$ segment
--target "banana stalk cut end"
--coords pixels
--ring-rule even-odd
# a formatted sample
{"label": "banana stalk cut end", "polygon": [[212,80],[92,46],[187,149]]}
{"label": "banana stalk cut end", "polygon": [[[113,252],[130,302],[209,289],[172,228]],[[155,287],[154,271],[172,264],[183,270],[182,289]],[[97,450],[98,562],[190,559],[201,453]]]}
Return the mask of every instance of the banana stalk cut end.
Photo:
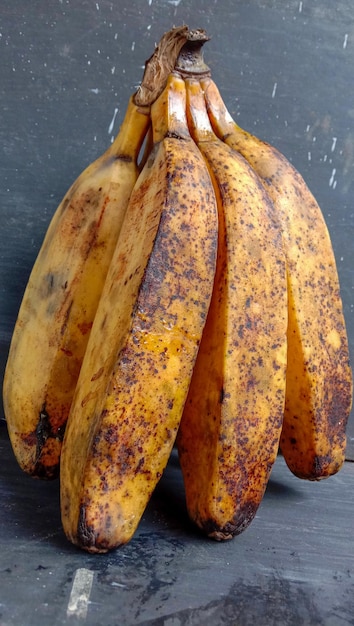
{"label": "banana stalk cut end", "polygon": [[193,31],[190,31],[188,39],[181,49],[175,65],[175,71],[179,72],[184,77],[194,76],[200,78],[210,75],[210,69],[205,63],[203,55],[203,46],[210,38],[203,29],[198,29]]}
{"label": "banana stalk cut end", "polygon": [[185,25],[172,29],[164,34],[151,57],[145,62],[145,69],[142,81],[134,97],[134,103],[138,106],[149,106],[159,97],[166,85],[168,76],[172,72],[174,68],[182,74],[188,74],[209,75],[210,71],[208,67],[204,62],[201,48],[205,42],[210,39],[205,30],[201,29],[190,29]]}

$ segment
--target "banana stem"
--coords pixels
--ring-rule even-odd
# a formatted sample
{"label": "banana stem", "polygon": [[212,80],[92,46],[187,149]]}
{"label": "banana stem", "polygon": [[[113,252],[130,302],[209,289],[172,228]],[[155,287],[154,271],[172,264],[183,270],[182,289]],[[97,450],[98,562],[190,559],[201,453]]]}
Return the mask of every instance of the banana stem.
{"label": "banana stem", "polygon": [[210,75],[210,70],[203,60],[202,46],[210,38],[203,29],[197,29],[191,30],[186,25],[174,28],[164,34],[151,57],[146,62],[142,82],[133,98],[135,105],[144,107],[152,105],[162,93],[166,85],[168,77],[174,69],[179,72],[182,76],[187,75],[195,74],[199,76],[206,76]]}
{"label": "banana stem", "polygon": [[137,106],[150,106],[159,96],[165,87],[168,76],[173,69],[181,49],[187,40],[190,32],[187,26],[182,26],[171,29],[163,35],[152,56],[146,62],[142,82],[133,98],[134,102]]}
{"label": "banana stem", "polygon": [[167,136],[187,139],[190,138],[187,121],[186,112],[186,89],[184,80],[176,73],[172,72],[168,78],[166,88],[152,106],[151,111],[153,142],[155,144],[161,141]]}
{"label": "banana stem", "polygon": [[210,38],[203,29],[196,29],[198,30],[189,31],[189,35],[188,39],[181,49],[176,61],[175,70],[180,73],[184,77],[188,77],[195,76],[200,78],[203,76],[210,76],[210,69],[204,61],[203,52],[203,46]]}
{"label": "banana stem", "polygon": [[114,156],[114,158],[129,161],[133,160],[136,162],[150,124],[150,107],[137,107],[133,101],[133,97],[130,97],[124,119],[117,135],[114,141],[111,145],[109,151],[110,156]]}
{"label": "banana stem", "polygon": [[204,97],[204,93],[199,80],[192,78],[186,78],[187,108],[187,116],[189,128],[192,136],[197,144],[204,141],[216,141],[217,139],[213,131],[208,115]]}

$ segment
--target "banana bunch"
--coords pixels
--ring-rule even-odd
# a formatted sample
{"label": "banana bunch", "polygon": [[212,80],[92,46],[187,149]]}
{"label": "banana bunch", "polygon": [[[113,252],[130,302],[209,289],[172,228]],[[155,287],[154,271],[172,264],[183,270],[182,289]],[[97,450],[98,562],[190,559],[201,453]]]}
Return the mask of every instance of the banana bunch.
{"label": "banana bunch", "polygon": [[338,472],[345,458],[346,426],[352,399],[352,377],[336,266],[330,239],[321,211],[301,176],[275,148],[242,130],[230,116],[203,59],[204,31],[181,27],[166,33],[147,63],[142,85],[130,101],[121,130],[109,150],[77,179],[55,214],[30,277],[13,336],[4,382],[4,401],[10,439],[22,469],[39,477],[52,477],[60,471],[61,514],[64,531],[70,542],[90,552],[105,552],[130,541],[170,457],[173,446],[177,446],[185,488],[187,509],[192,520],[208,536],[220,541],[231,538],[247,528],[260,506],[279,448],[293,474],[315,481]]}

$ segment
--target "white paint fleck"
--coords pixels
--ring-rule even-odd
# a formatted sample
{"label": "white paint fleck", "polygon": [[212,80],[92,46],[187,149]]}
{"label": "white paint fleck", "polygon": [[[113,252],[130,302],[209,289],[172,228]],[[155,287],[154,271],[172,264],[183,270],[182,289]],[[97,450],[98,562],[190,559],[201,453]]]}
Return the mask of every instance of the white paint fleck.
{"label": "white paint fleck", "polygon": [[308,161],[312,161],[311,160],[312,156],[311,158],[311,153],[309,150],[308,155]]}
{"label": "white paint fleck", "polygon": [[108,130],[108,134],[111,134],[113,130],[116,117],[116,116],[118,112],[118,108],[115,108],[114,111],[113,117],[109,126]]}
{"label": "white paint fleck", "polygon": [[272,96],[270,97],[274,98],[276,94],[277,86],[277,82],[275,82],[273,87]]}
{"label": "white paint fleck", "polygon": [[306,128],[306,132],[309,132],[310,128],[310,127],[309,123]]}
{"label": "white paint fleck", "polygon": [[100,90],[97,88],[91,88],[89,91],[97,95],[98,94]]}
{"label": "white paint fleck", "polygon": [[303,12],[302,11],[303,6],[303,2],[301,0],[299,3],[299,13]]}
{"label": "white paint fleck", "polygon": [[67,617],[74,616],[80,618],[85,619],[87,615],[88,607],[94,576],[94,572],[85,568],[80,568],[76,570],[71,591],[67,608]]}
{"label": "white paint fleck", "polygon": [[100,9],[99,5],[100,4],[96,3],[96,8],[98,12]]}
{"label": "white paint fleck", "polygon": [[336,172],[336,168],[333,168],[331,176],[329,180],[329,186],[332,187],[334,185]]}
{"label": "white paint fleck", "polygon": [[168,0],[168,3],[175,6],[176,7],[178,7],[180,3],[183,0]]}
{"label": "white paint fleck", "polygon": [[334,151],[336,147],[337,139],[337,137],[333,137],[332,140],[331,152],[335,152]]}
{"label": "white paint fleck", "polygon": [[325,154],[323,160],[323,162],[326,162],[328,157],[327,154]]}
{"label": "white paint fleck", "polygon": [[149,7],[150,6],[152,5],[152,0],[148,0]]}
{"label": "white paint fleck", "polygon": [[148,29],[146,30],[150,30],[152,26],[151,24],[146,27]]}
{"label": "white paint fleck", "polygon": [[335,187],[336,189],[337,184],[337,180],[334,180],[332,187],[334,191]]}
{"label": "white paint fleck", "polygon": [[348,41],[348,34],[346,33],[344,37],[343,45],[343,49],[346,49]]}
{"label": "white paint fleck", "polygon": [[135,41],[133,41],[131,46],[131,50],[134,51],[135,47]]}
{"label": "white paint fleck", "polygon": [[115,72],[115,67],[114,65],[111,69],[112,76]]}

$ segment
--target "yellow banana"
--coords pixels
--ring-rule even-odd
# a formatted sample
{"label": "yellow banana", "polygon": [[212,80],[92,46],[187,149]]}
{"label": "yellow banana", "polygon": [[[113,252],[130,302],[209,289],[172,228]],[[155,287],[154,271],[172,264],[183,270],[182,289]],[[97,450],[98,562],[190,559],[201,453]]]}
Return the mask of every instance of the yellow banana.
{"label": "yellow banana", "polygon": [[243,157],[219,140],[212,131],[205,105],[203,90],[196,79],[187,79],[187,111],[191,133],[206,160],[214,185],[219,210],[219,237],[216,275],[210,307],[177,439],[179,454],[185,485],[187,505],[190,517],[210,536],[217,540],[228,539],[244,530],[252,520],[263,496],[278,449],[284,408],[286,355],[287,301],[285,259],[282,251],[280,230],[274,218],[274,208],[257,176]]}
{"label": "yellow banana", "polygon": [[11,343],[4,381],[3,395],[5,412],[9,434],[16,457],[23,470],[35,476],[49,478],[57,476],[62,439],[68,414],[90,331],[105,278],[118,236],[129,198],[138,175],[137,159],[149,122],[149,109],[137,107],[131,99],[121,128],[114,142],[103,155],[87,167],[70,188],[53,216],[29,279],[20,308]]}
{"label": "yellow banana", "polygon": [[188,37],[188,27],[182,26],[165,33],[146,64],[142,81],[136,94],[130,99],[124,120],[117,137],[108,150],[82,173],[70,188],[54,215],[35,263],[21,305],[10,348],[3,389],[4,404],[9,434],[16,457],[22,469],[35,476],[49,478],[57,477],[64,429],[91,328],[107,271],[118,237],[130,195],[150,146],[149,138],[145,139],[145,149],[141,158],[140,152],[150,124],[149,106],[163,89],[179,52]]}
{"label": "yellow banana", "polygon": [[67,424],[61,456],[61,505],[63,528],[70,541],[91,552],[103,552],[127,542],[133,534],[154,488],[162,474],[174,443],[210,301],[215,271],[217,240],[217,208],[212,184],[202,156],[189,135],[185,114],[185,82],[170,74],[166,89],[151,108],[154,148],[143,169],[133,191],[96,315]]}
{"label": "yellow banana", "polygon": [[326,477],[337,472],[345,459],[346,437],[346,426],[352,402],[352,374],[349,362],[348,344],[335,259],[328,231],[319,206],[301,176],[278,150],[239,128],[226,109],[216,86],[210,78],[205,78],[202,82],[210,118],[216,134],[230,146],[241,153],[259,175],[267,192],[273,201],[282,227],[284,249],[287,257],[288,292],[288,351],[286,399],[283,431],[281,437],[281,450],[290,469],[298,477],[315,480]]}
{"label": "yellow banana", "polygon": [[4,404],[8,430],[16,457],[23,470],[37,476],[49,478],[57,475],[62,440],[65,426],[87,342],[107,271],[114,249],[131,192],[138,176],[137,158],[149,123],[149,110],[137,107],[131,98],[123,123],[116,139],[106,152],[83,172],[69,190],[54,215],[31,273],[18,316],[11,344],[4,382]]}

